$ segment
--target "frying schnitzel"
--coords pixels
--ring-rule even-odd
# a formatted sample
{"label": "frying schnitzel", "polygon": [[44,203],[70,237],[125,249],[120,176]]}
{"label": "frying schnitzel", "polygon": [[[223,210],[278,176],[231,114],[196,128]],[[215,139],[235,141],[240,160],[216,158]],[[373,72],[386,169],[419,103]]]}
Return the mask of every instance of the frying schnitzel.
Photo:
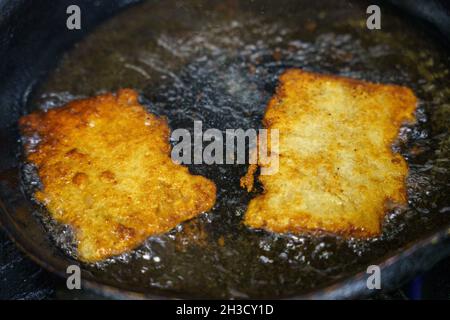
{"label": "frying schnitzel", "polygon": [[36,165],[43,188],[35,193],[36,199],[46,206],[53,218],[74,228],[78,245],[78,257],[85,262],[95,262],[133,249],[149,236],[169,231],[178,224],[212,208],[216,198],[216,185],[204,177],[190,174],[187,168],[172,162],[170,157],[169,128],[166,120],[148,112],[138,102],[138,93],[129,89],[124,89],[115,94],[106,94],[87,99],[74,101],[62,107],[43,112],[36,112],[21,118],[19,124],[24,138],[40,137],[37,145],[25,144],[28,161]]}
{"label": "frying schnitzel", "polygon": [[[264,192],[250,201],[245,217],[245,224],[254,228],[261,228],[276,232],[324,231],[346,236],[367,237],[379,235],[384,214],[392,206],[400,206],[406,204],[407,199],[405,183],[408,168],[403,156],[392,151],[392,145],[395,141],[401,125],[406,122],[414,122],[417,99],[411,90],[402,86],[377,84],[341,77],[306,72],[298,69],[291,69],[281,75],[276,94],[268,104],[263,121],[264,126],[269,130],[279,129],[279,172],[272,175],[259,175]],[[253,188],[253,175],[257,165],[251,165],[248,174],[241,179],[241,185],[249,190]]]}

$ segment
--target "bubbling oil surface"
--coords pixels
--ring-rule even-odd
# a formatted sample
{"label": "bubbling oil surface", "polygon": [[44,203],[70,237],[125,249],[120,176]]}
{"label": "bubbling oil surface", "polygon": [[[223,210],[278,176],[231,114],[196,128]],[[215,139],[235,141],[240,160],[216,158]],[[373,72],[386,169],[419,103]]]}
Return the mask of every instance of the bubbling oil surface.
{"label": "bubbling oil surface", "polygon": [[[408,183],[409,207],[386,214],[382,236],[370,240],[346,239],[327,234],[306,235],[276,234],[246,228],[241,222],[248,203],[253,196],[239,187],[239,179],[246,171],[246,165],[191,165],[190,171],[213,179],[218,188],[217,202],[213,210],[183,224],[166,234],[152,237],[132,252],[84,267],[100,281],[140,292],[158,288],[194,297],[234,298],[286,296],[303,293],[363,269],[405,245],[450,223],[449,195],[450,157],[450,93],[449,56],[426,33],[388,10],[383,11],[382,31],[370,31],[365,28],[365,4],[360,2],[321,1],[316,4],[306,1],[258,2],[220,1],[158,2],[148,1],[127,10],[99,27],[67,53],[59,65],[40,86],[29,103],[30,109],[46,109],[59,106],[77,97],[85,97],[126,87],[137,89],[149,111],[167,117],[172,130],[179,128],[193,129],[193,121],[203,121],[203,129],[260,128],[266,103],[274,92],[279,74],[288,68],[296,67],[319,72],[336,74],[375,82],[400,84],[411,87],[421,101],[417,112],[418,124],[402,129],[394,149],[406,156],[410,169]],[[69,255],[76,256],[75,240],[69,227],[56,224],[44,211],[40,210],[45,223],[56,243]],[[35,170],[29,166],[24,166],[24,183],[30,192],[39,185]]]}

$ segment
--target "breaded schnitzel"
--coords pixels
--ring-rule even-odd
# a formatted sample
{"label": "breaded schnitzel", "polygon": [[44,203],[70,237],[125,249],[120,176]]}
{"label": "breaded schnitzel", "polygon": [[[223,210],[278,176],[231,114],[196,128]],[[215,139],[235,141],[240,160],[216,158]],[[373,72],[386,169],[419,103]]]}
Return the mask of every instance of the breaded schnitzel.
{"label": "breaded schnitzel", "polygon": [[[297,232],[321,230],[346,236],[367,237],[379,235],[384,214],[390,205],[404,205],[406,201],[405,178],[409,169],[402,156],[393,152],[391,147],[403,122],[415,122],[416,97],[410,89],[402,86],[377,84],[341,77],[311,73],[296,69],[291,69],[282,74],[276,94],[268,104],[263,121],[266,129],[279,129],[279,172],[272,175],[260,175],[259,179],[264,187],[264,193],[251,200],[245,216],[245,224],[254,228],[262,228],[276,232]],[[254,164],[241,182],[242,186],[252,189],[251,176],[255,170]]]}
{"label": "breaded schnitzel", "polygon": [[81,260],[89,262],[98,261],[134,248],[151,235],[167,232],[178,224],[212,208],[216,197],[216,188],[213,182],[203,177],[190,174],[186,167],[173,163],[170,157],[169,128],[166,120],[146,111],[137,101],[138,95],[134,90],[124,89],[115,94],[108,94],[72,102],[62,107],[43,112],[32,113],[20,119],[21,132],[26,137],[39,136],[40,140],[37,146],[26,145],[28,160],[37,166],[43,189],[36,192],[35,197],[46,206],[52,216],[58,221],[73,227],[78,243],[78,255]]}

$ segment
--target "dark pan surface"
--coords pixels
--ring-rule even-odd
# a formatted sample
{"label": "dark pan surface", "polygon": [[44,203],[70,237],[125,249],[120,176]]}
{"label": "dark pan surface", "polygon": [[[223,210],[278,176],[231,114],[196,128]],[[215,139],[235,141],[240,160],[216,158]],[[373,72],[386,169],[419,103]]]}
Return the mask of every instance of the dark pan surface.
{"label": "dark pan surface", "polygon": [[[297,67],[320,72],[338,74],[377,82],[402,84],[412,88],[421,101],[417,115],[419,124],[404,128],[395,147],[407,158],[410,168],[408,181],[409,207],[403,211],[392,212],[386,215],[383,236],[369,241],[346,240],[330,235],[278,235],[248,229],[240,224],[248,202],[254,196],[239,188],[239,178],[247,171],[244,165],[190,166],[191,172],[213,179],[218,187],[217,204],[213,210],[180,226],[168,234],[153,237],[134,251],[95,265],[83,265],[85,278],[131,291],[188,297],[238,298],[255,297],[286,297],[306,293],[366,269],[370,265],[400,252],[411,243],[450,226],[450,134],[450,81],[448,52],[418,25],[386,9],[383,14],[381,31],[369,31],[365,28],[366,2],[308,1],[260,1],[256,3],[244,1],[149,1],[125,11],[102,25],[68,52],[58,66],[27,100],[27,112],[58,106],[76,97],[83,97],[127,87],[138,89],[142,95],[142,100],[151,112],[167,116],[171,128],[192,128],[194,120],[202,120],[204,130],[211,128],[259,128],[266,103],[274,91],[277,77],[286,68]],[[43,221],[60,250],[48,252],[51,269],[60,269],[75,254],[70,229],[53,223],[43,209],[31,203],[15,214],[13,223],[24,225],[27,233],[16,237],[29,237],[46,243],[45,234],[38,222],[30,222],[26,213],[31,205],[37,217]],[[29,197],[39,183],[31,167],[23,164],[21,184],[12,178],[9,187],[2,191],[7,203],[14,201],[14,190],[20,186]]]}

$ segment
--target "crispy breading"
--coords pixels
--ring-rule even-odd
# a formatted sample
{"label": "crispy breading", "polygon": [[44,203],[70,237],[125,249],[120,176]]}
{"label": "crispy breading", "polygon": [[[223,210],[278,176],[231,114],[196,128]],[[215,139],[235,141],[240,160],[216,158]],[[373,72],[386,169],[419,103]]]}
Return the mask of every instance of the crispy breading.
{"label": "crispy breading", "polygon": [[[263,193],[250,201],[245,217],[245,224],[254,228],[262,228],[276,232],[304,232],[320,230],[345,236],[368,237],[379,235],[383,218],[388,207],[405,205],[407,199],[405,183],[408,167],[403,157],[391,150],[401,127],[404,122],[414,122],[417,99],[411,90],[402,86],[377,84],[341,77],[311,73],[296,69],[291,69],[282,74],[276,94],[268,104],[263,121],[264,126],[270,130],[279,129],[279,172],[272,175],[260,175],[259,179],[264,189]],[[251,176],[255,170],[254,164],[241,182],[241,186],[251,189],[253,184]]]}
{"label": "crispy breading", "polygon": [[213,182],[203,177],[190,174],[186,167],[173,163],[170,157],[169,128],[166,120],[148,112],[137,101],[137,92],[125,88],[116,94],[106,94],[91,98],[72,102],[65,106],[47,111],[34,113],[20,118],[20,128],[25,137],[39,136],[41,142],[36,146],[26,146],[28,160],[37,166],[43,189],[35,193],[35,197],[44,204],[55,219],[74,228],[78,244],[78,255],[81,260],[89,262],[98,261],[134,248],[149,236],[166,232],[180,223],[212,208],[216,197],[216,188]]}

